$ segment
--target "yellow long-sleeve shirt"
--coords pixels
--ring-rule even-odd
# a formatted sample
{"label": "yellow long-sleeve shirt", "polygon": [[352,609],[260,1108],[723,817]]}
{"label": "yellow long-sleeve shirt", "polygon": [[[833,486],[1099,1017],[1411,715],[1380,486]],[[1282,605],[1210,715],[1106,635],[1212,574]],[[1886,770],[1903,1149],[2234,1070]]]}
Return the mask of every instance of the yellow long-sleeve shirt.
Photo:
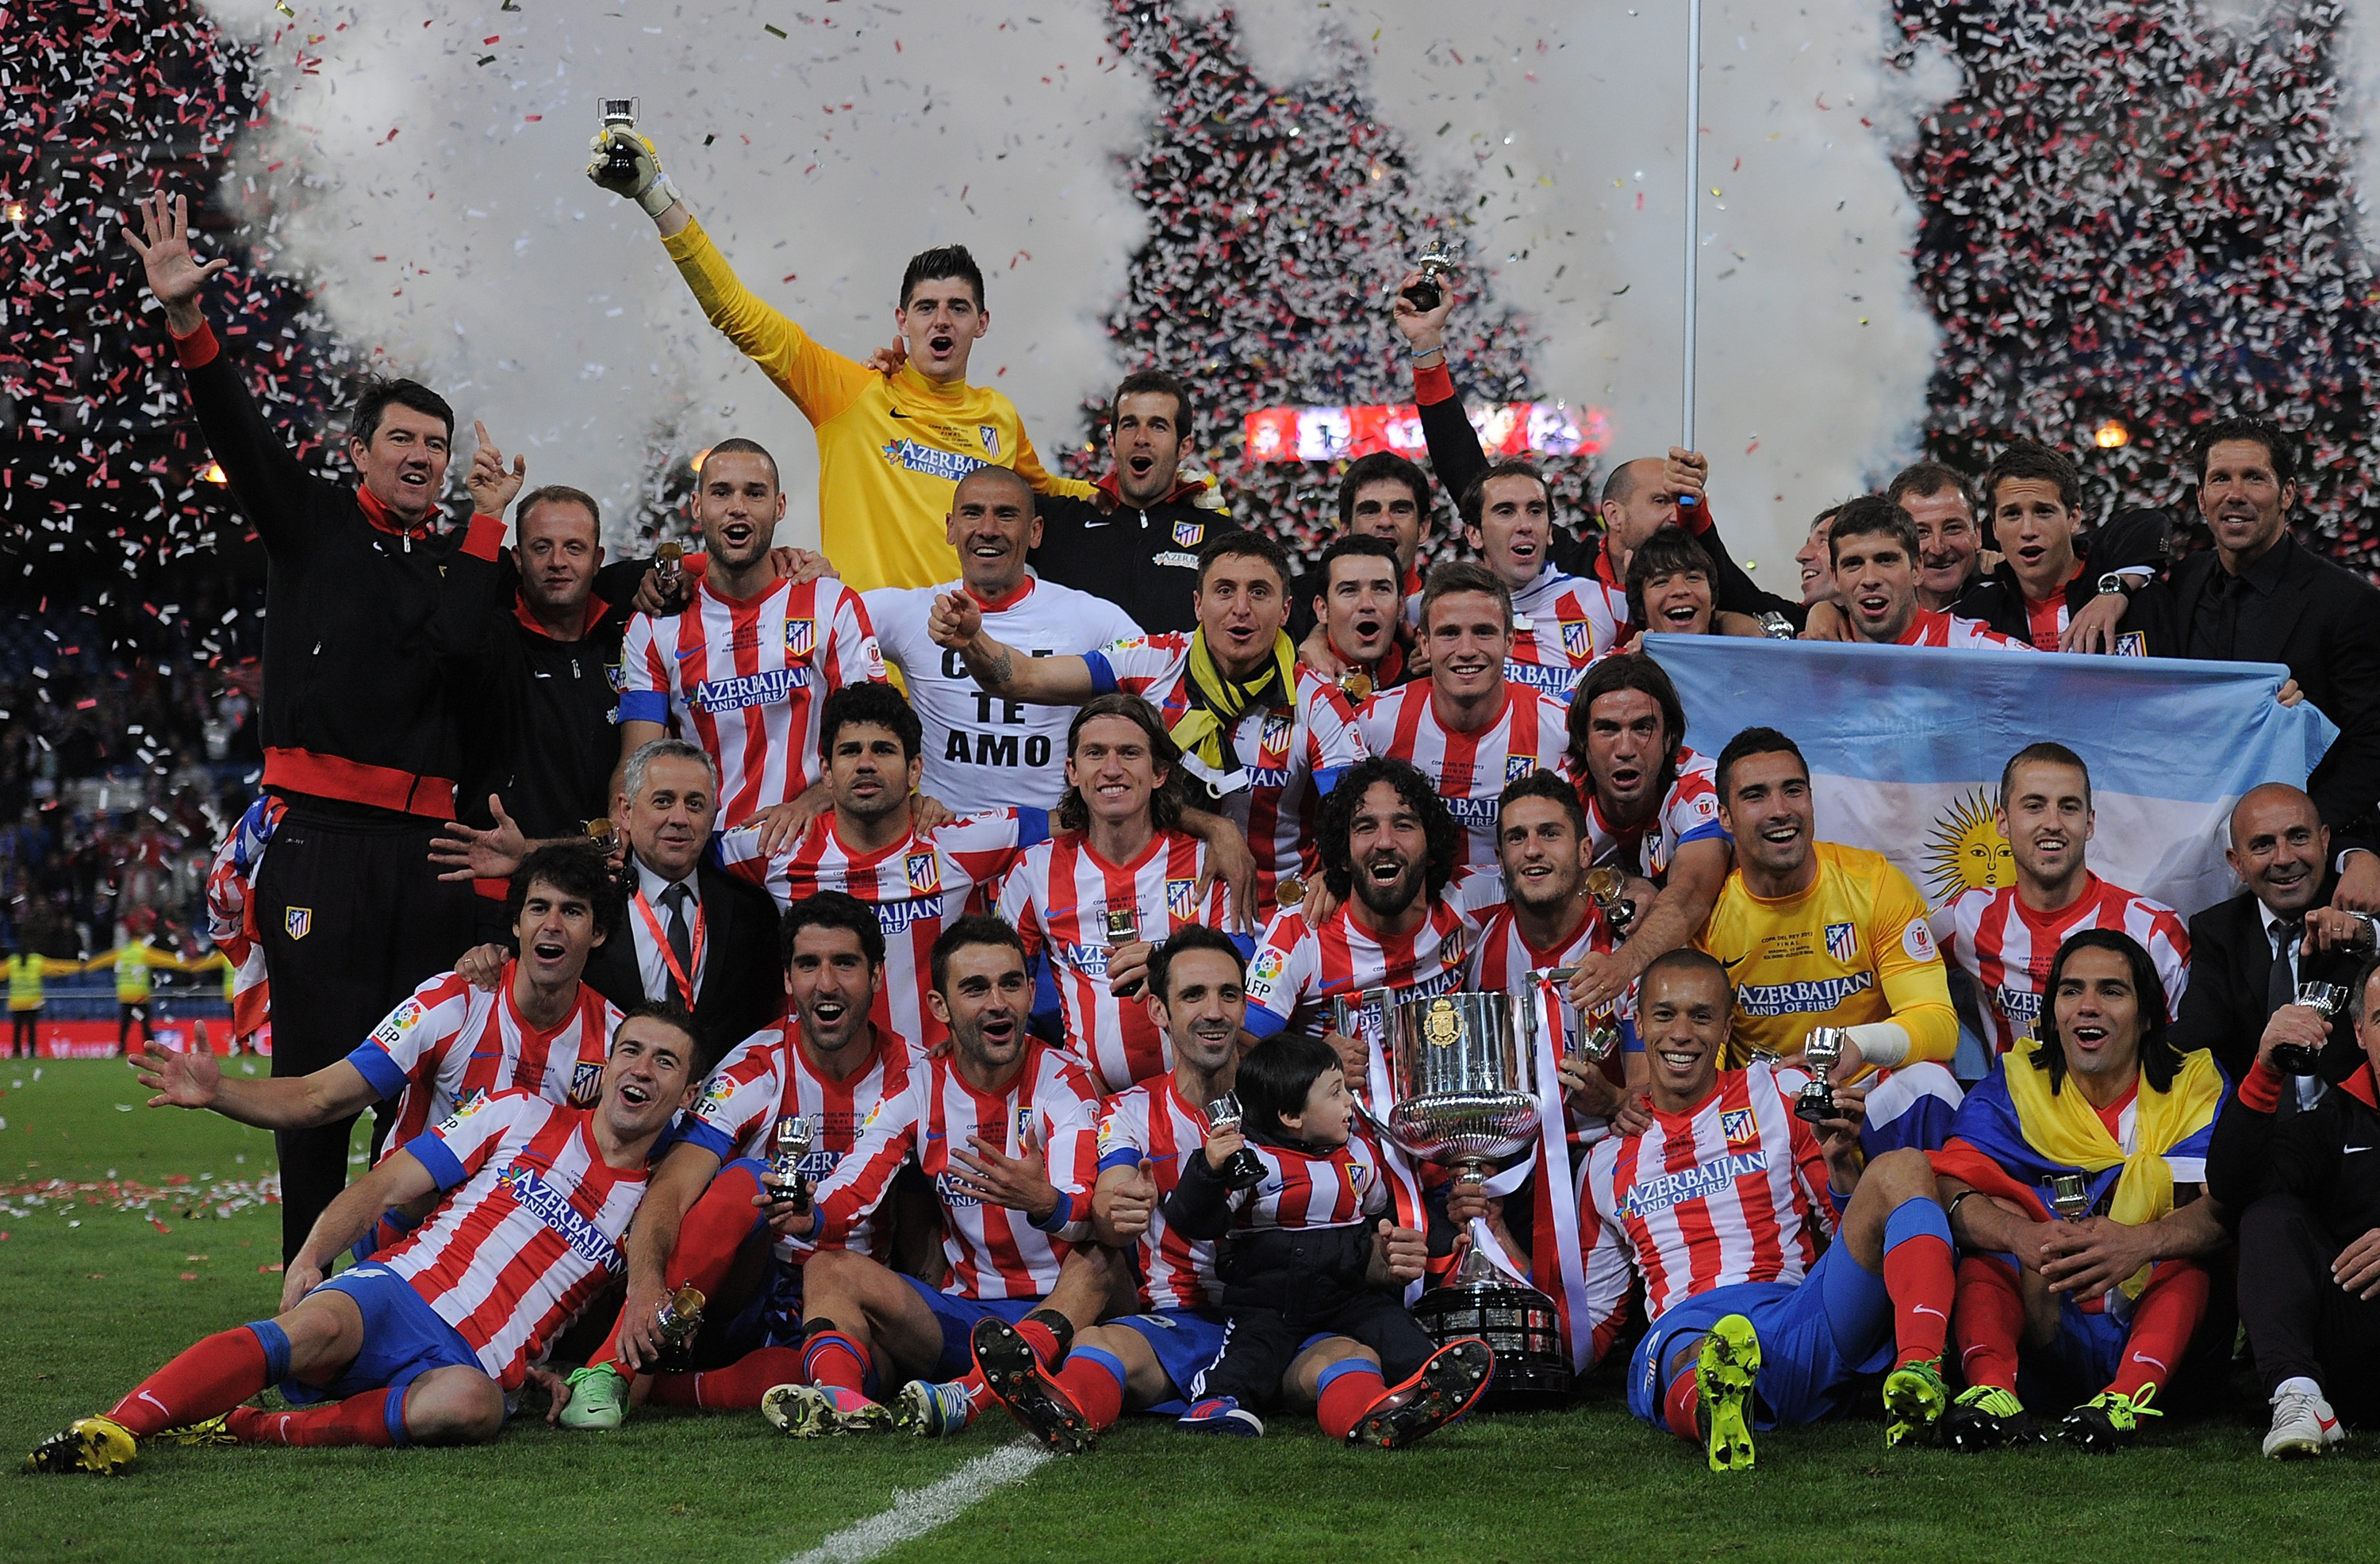
{"label": "yellow long-sleeve shirt", "polygon": [[883,587],[921,588],[953,579],[960,574],[956,553],[946,539],[946,521],[956,482],[967,472],[986,465],[1012,467],[1038,491],[1089,499],[1092,486],[1045,470],[1010,399],[989,387],[937,385],[906,366],[889,379],[810,340],[798,325],[743,285],[698,224],[692,222],[662,242],[708,317],[799,407],[815,430],[820,461],[819,498],[823,551],[855,592]]}
{"label": "yellow long-sleeve shirt", "polygon": [[85,971],[112,966],[115,974],[117,998],[120,1004],[145,1004],[152,996],[151,967],[177,972],[190,970],[185,963],[172,952],[140,940],[98,954],[83,966]]}
{"label": "yellow long-sleeve shirt", "polygon": [[86,969],[81,962],[51,958],[34,952],[20,952],[8,957],[6,964],[8,984],[9,1009],[13,1012],[40,1011],[45,1004],[44,977],[76,975]]}
{"label": "yellow long-sleeve shirt", "polygon": [[1913,885],[1879,853],[1821,841],[1813,845],[1820,867],[1813,885],[1799,895],[1771,902],[1750,894],[1740,868],[1730,873],[1697,945],[1726,966],[1736,997],[1727,1067],[1742,1067],[1755,1050],[1792,1054],[1815,1025],[1846,1026],[1890,1019],[1901,1024],[1912,1040],[1906,1062],[1948,1061],[1955,1055],[1959,1028],[1943,964],[1925,920],[1927,907]]}

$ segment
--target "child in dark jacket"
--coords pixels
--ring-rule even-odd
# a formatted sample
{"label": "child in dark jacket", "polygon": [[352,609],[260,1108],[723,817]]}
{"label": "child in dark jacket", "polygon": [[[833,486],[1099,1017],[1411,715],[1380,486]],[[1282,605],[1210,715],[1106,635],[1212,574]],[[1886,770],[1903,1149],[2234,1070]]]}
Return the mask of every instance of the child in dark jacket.
{"label": "child in dark jacket", "polygon": [[[1256,1409],[1271,1404],[1304,1342],[1319,1332],[1350,1338],[1378,1358],[1346,1357],[1324,1368],[1318,1386],[1321,1422],[1354,1444],[1393,1448],[1415,1440],[1466,1411],[1488,1384],[1493,1358],[1486,1343],[1470,1338],[1436,1350],[1401,1302],[1402,1279],[1393,1275],[1387,1245],[1396,1225],[1382,1215],[1390,1204],[1379,1148],[1363,1128],[1336,1052],[1322,1041],[1282,1034],[1258,1046],[1240,1063],[1236,1085],[1252,1138],[1232,1125],[1210,1133],[1202,1156],[1190,1157],[1164,1209],[1165,1221],[1188,1238],[1219,1240],[1217,1265],[1228,1329],[1221,1352],[1189,1390],[1194,1402],[1177,1425],[1188,1431],[1261,1435]],[[1266,1174],[1253,1188],[1233,1191],[1223,1177],[1227,1162],[1245,1146],[1255,1153]]]}

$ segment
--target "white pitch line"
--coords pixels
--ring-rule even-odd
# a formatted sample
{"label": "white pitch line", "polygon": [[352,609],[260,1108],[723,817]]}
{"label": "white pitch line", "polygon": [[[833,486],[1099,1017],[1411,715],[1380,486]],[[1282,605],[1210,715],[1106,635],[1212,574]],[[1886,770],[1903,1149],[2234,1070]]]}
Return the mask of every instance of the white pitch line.
{"label": "white pitch line", "polygon": [[891,1509],[828,1537],[814,1548],[789,1558],[784,1564],[865,1564],[900,1545],[939,1528],[998,1488],[1023,1480],[1052,1457],[1047,1450],[1020,1441],[970,1461],[936,1484],[914,1492],[895,1489]]}

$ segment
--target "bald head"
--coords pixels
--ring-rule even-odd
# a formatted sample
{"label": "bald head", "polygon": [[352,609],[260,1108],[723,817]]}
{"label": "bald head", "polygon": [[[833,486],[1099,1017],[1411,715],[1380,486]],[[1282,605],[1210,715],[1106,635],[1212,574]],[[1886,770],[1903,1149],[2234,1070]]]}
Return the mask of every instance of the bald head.
{"label": "bald head", "polygon": [[2269,782],[2251,789],[2232,811],[2227,860],[2258,901],[2278,916],[2294,919],[2316,904],[2326,876],[2330,838],[2311,798],[2299,787]]}
{"label": "bald head", "polygon": [[1677,520],[1676,494],[1662,482],[1666,464],[1663,459],[1647,457],[1626,462],[1614,468],[1604,484],[1599,508],[1609,547],[1623,557],[1633,553],[1656,530]]}
{"label": "bald head", "polygon": [[1033,505],[1033,491],[1028,481],[1012,468],[994,465],[985,465],[972,469],[960,479],[954,491],[953,504],[957,504],[961,496],[982,491],[985,501],[989,502],[992,493],[1004,489],[1011,497],[1021,501],[1029,511]]}

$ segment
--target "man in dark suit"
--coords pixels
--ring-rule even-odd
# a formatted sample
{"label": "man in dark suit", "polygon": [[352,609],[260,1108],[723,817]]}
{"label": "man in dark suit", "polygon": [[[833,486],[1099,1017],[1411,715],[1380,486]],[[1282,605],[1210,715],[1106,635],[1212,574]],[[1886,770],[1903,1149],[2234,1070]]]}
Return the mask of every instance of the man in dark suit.
{"label": "man in dark suit", "polygon": [[[2143,588],[2125,615],[2122,633],[2141,635],[2139,649],[2151,656],[2285,663],[2301,692],[2341,730],[2307,784],[2322,819],[2333,831],[2367,839],[2380,790],[2380,591],[2296,542],[2286,523],[2297,498],[2292,443],[2273,423],[2237,418],[2210,427],[2197,446],[2199,511],[2214,534],[2216,549],[2176,564],[2169,580]],[[2380,912],[2380,856],[2344,854],[2331,903],[2349,912]]]}
{"label": "man in dark suit", "polygon": [[667,738],[649,742],[629,757],[613,808],[627,848],[622,880],[628,898],[625,938],[609,940],[590,956],[583,980],[623,1009],[647,1000],[672,1000],[689,1008],[695,1017],[699,1066],[706,1072],[734,1045],[782,1016],[784,1000],[778,953],[778,912],[769,893],[724,872],[710,851],[718,806],[715,766],[699,746]]}
{"label": "man in dark suit", "polygon": [[2312,1010],[2291,1004],[2301,982],[2346,983],[2374,941],[2372,920],[2323,903],[2331,880],[2331,836],[2306,792],[2276,782],[2250,790],[2233,809],[2227,859],[2249,889],[2191,919],[2192,972],[2172,1036],[2178,1049],[2207,1049],[2234,1083],[2244,1078],[2269,1024],[2291,1031],[2290,1042],[2320,1048],[2327,1037],[2320,1076],[2294,1078],[2294,1094],[2283,1093],[2283,1113],[2309,1107],[2321,1098],[2326,1084],[2352,1073],[2362,1058],[2343,1020],[2326,1024]]}

